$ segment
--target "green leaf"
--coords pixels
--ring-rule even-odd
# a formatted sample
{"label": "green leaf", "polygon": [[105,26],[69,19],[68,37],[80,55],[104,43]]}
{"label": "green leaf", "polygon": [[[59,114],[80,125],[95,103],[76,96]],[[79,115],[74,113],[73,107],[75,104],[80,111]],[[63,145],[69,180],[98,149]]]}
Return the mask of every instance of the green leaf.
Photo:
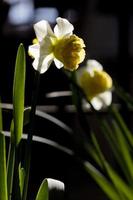
{"label": "green leaf", "polygon": [[133,161],[130,153],[130,149],[128,144],[123,135],[118,125],[115,121],[112,121],[112,125],[116,135],[116,139],[118,144],[119,150],[121,154],[121,159],[123,159],[124,164],[125,162],[127,172],[131,178],[131,182],[132,182],[133,174]]}
{"label": "green leaf", "polygon": [[48,196],[48,183],[47,179],[44,179],[44,180],[41,185],[37,194],[36,200],[48,200],[49,199]]}
{"label": "green leaf", "polygon": [[22,197],[24,183],[25,173],[25,171],[23,167],[22,168],[20,163],[19,165],[19,182],[21,195]]}
{"label": "green leaf", "polygon": [[95,147],[93,146],[95,145],[87,144],[86,147],[87,152],[88,152],[98,165],[102,168],[103,166],[103,162],[102,164],[101,160],[98,155]]}
{"label": "green leaf", "polygon": [[[30,114],[31,108],[29,107],[27,108],[25,108],[23,114],[23,126],[27,125],[30,121]],[[15,140],[14,127],[14,120],[12,119],[10,128],[11,136],[11,141],[13,144]]]}
{"label": "green leaf", "polygon": [[0,200],[8,200],[7,184],[7,178],[6,163],[6,152],[5,137],[3,133],[2,132],[3,127],[2,118],[2,113],[1,104],[0,106]]}
{"label": "green leaf", "polygon": [[126,102],[127,106],[131,106],[129,105],[133,106],[133,99],[131,95],[126,91],[122,88],[124,87],[122,87],[114,80],[113,79],[113,83],[115,87],[115,91],[118,96],[123,100]]}
{"label": "green leaf", "polygon": [[9,147],[8,153],[7,168],[7,181],[8,195],[8,199],[10,200],[11,198],[12,193],[13,181],[14,172],[15,158],[15,145],[14,140],[15,142],[14,127],[14,122],[12,119],[11,123],[10,128],[11,135]]}
{"label": "green leaf", "polygon": [[1,131],[0,133],[0,160],[1,158],[0,163],[0,200],[8,200],[7,187],[7,181],[6,166],[6,150],[5,141],[5,137],[3,133]]}
{"label": "green leaf", "polygon": [[7,180],[8,194],[8,199],[12,199],[11,198],[13,183],[14,168],[15,160],[15,146],[14,144],[10,142],[8,155],[7,168]]}
{"label": "green leaf", "polygon": [[10,138],[11,141],[10,142],[15,145],[14,141],[15,141],[14,127],[14,120],[12,119],[10,126],[11,140]]}
{"label": "green leaf", "polygon": [[110,165],[106,162],[107,163],[105,163],[108,174],[115,186],[122,195],[120,196],[124,196],[130,200],[132,200],[133,195],[132,188],[126,183],[122,180],[122,179]]}
{"label": "green leaf", "polygon": [[23,119],[24,105],[25,81],[25,73],[26,69],[25,52],[24,48],[22,44],[21,43],[18,49],[16,60],[15,69],[14,77],[13,88],[13,109],[14,127],[14,135],[15,141],[14,141],[17,146],[19,142],[20,142],[23,130]]}
{"label": "green leaf", "polygon": [[115,131],[113,131],[111,125],[110,127],[108,123],[105,119],[103,122],[102,120],[101,128],[102,132],[105,136],[108,142],[113,154],[115,159],[116,159],[116,161],[119,165],[119,166],[122,170],[124,172],[125,176],[126,177],[128,181],[130,181],[130,177],[131,178],[126,168],[126,163],[124,162],[123,161],[121,154],[121,152],[119,148],[118,141],[116,139]]}
{"label": "green leaf", "polygon": [[28,107],[24,109],[24,117],[23,126],[27,125],[30,121],[30,117],[31,107]]}
{"label": "green leaf", "polygon": [[133,136],[131,132],[128,128],[122,117],[116,108],[112,106],[111,108],[110,106],[112,114],[114,118],[117,122],[120,128],[125,136],[125,137],[130,145],[131,145],[132,148],[133,146]]}
{"label": "green leaf", "polygon": [[104,167],[104,161],[105,159],[103,154],[101,150],[95,135],[93,134],[91,134],[93,144],[94,144],[95,149],[100,161],[100,163],[102,167],[103,169]]}
{"label": "green leaf", "polygon": [[85,162],[84,164],[85,168],[87,171],[92,177],[101,188],[106,194],[109,198],[109,199],[114,200],[121,200],[121,198],[118,193],[113,184],[107,180],[107,178],[103,175],[93,166],[88,162]]}
{"label": "green leaf", "polygon": [[2,114],[1,101],[0,99],[0,131],[4,130],[3,129],[3,125]]}
{"label": "green leaf", "polygon": [[111,180],[114,185],[114,186],[118,192],[121,197],[122,200],[124,196],[124,195],[130,200],[132,200],[132,196],[133,194],[129,185],[124,182],[120,177],[112,168],[107,162],[105,158],[104,157],[103,153],[102,153],[96,138],[94,134],[92,134],[92,138],[96,151],[97,149],[97,154],[99,157],[99,158],[103,164],[103,168],[104,172],[106,172],[108,176]]}
{"label": "green leaf", "polygon": [[36,197],[36,200],[56,200],[54,199],[63,200],[64,198],[64,183],[60,181],[54,179],[48,178],[46,179],[44,179],[40,187]]}

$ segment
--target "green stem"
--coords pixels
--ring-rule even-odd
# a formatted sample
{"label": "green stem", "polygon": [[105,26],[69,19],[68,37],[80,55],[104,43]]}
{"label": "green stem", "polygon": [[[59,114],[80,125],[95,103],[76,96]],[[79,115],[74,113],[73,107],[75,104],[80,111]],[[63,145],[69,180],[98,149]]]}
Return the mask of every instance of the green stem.
{"label": "green stem", "polygon": [[76,79],[76,77],[73,77],[76,75],[74,73],[76,72],[72,72],[70,73],[63,69],[62,70],[62,71],[67,77],[70,82],[70,83],[73,87],[74,88],[79,92],[79,95],[83,97],[90,105],[92,111],[96,113],[98,113],[97,109],[96,111],[95,109],[91,103],[87,98],[86,95],[81,87],[77,84]]}
{"label": "green stem", "polygon": [[114,82],[115,90],[116,94],[124,101],[126,101],[124,102],[128,104],[126,105],[130,105],[133,106],[133,99],[131,95],[127,92],[120,86],[118,84],[116,81],[112,81]]}
{"label": "green stem", "polygon": [[12,196],[13,179],[14,173],[15,158],[15,145],[12,143],[10,143],[8,156],[7,169],[7,181],[8,195],[8,200],[11,200]]}
{"label": "green stem", "polygon": [[132,133],[128,127],[127,126],[121,115],[118,111],[114,106],[110,106],[110,111],[112,115],[115,119],[118,124],[125,135],[125,136],[128,141],[128,142],[131,146],[132,148],[133,146],[133,138]]}
{"label": "green stem", "polygon": [[0,131],[0,200],[8,200],[7,184],[7,180],[6,167],[6,148],[5,137],[1,130]]}
{"label": "green stem", "polygon": [[39,89],[40,77],[40,72],[38,71],[36,71],[34,83],[34,85],[32,97],[31,107],[30,118],[29,131],[27,141],[27,145],[25,159],[25,175],[24,186],[23,191],[22,200],[26,200],[27,196],[28,187],[29,177],[30,168],[31,156],[31,151],[32,139],[34,131],[34,124],[35,118],[36,106]]}
{"label": "green stem", "polygon": [[82,106],[82,102],[81,91],[80,91],[76,82],[76,76],[75,71],[71,73],[71,79],[72,83],[70,85],[72,92],[72,99],[77,111],[78,116],[81,123],[81,125],[84,131],[84,136],[83,134],[81,138],[84,139],[85,139],[85,142],[88,138],[88,137],[87,133],[90,132],[90,128],[86,115],[83,110]]}

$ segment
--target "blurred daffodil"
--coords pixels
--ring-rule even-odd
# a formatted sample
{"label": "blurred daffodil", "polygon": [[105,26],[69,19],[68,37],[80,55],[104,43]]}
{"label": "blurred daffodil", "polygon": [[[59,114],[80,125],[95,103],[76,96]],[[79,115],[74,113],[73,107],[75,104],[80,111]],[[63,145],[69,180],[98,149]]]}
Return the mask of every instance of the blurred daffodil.
{"label": "blurred daffodil", "polygon": [[95,60],[90,60],[92,59],[88,60],[86,65],[85,67],[81,67],[77,72],[77,79],[78,83],[83,90],[86,96],[86,97],[91,103],[96,110],[100,110],[100,109],[110,105],[112,101],[112,94],[111,90],[112,86],[112,79],[109,75],[109,74],[104,71],[102,65],[98,62]]}
{"label": "blurred daffodil", "polygon": [[74,28],[72,24],[66,19],[58,17],[57,20],[56,18],[57,23],[54,28],[54,33],[52,30],[48,22],[44,20],[39,21],[39,22],[34,25],[35,34],[37,39],[34,40],[33,45],[30,45],[28,50],[30,57],[31,55],[34,59],[33,65],[34,69],[39,71],[40,73],[44,73],[49,67],[53,60],[58,69],[59,69],[64,66],[65,69],[72,71],[77,69],[80,63],[84,60],[85,56],[85,51],[84,49],[85,45],[83,40],[74,34],[73,33]]}

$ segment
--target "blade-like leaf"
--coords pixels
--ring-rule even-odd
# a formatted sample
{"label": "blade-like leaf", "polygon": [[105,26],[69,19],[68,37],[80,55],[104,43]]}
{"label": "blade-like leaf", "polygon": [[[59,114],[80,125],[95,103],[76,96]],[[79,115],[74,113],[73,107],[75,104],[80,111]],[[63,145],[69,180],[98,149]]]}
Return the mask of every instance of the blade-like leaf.
{"label": "blade-like leaf", "polygon": [[132,200],[132,196],[133,194],[129,185],[124,182],[120,177],[112,168],[107,162],[100,148],[96,138],[94,134],[92,134],[92,139],[95,147],[97,151],[97,153],[99,157],[99,158],[103,164],[104,173],[105,172],[106,172],[108,176],[111,180],[114,186],[118,192],[121,197],[122,200],[124,195],[125,195],[127,199],[128,198],[130,200]]}
{"label": "blade-like leaf", "polygon": [[7,189],[7,181],[6,166],[6,149],[5,142],[5,138],[4,134],[0,132],[0,200],[8,200]]}
{"label": "blade-like leaf", "polygon": [[124,121],[122,117],[115,107],[112,106],[111,108],[110,106],[112,114],[118,124],[122,131],[125,136],[125,137],[130,145],[131,145],[132,148],[133,146],[133,136],[131,132]]}
{"label": "blade-like leaf", "polygon": [[64,183],[60,181],[54,179],[48,178],[49,179],[44,179],[44,180],[41,185],[37,194],[36,200],[56,200],[54,199],[63,200],[64,198]]}
{"label": "blade-like leaf", "polygon": [[129,186],[131,185],[129,185],[122,180],[122,179],[110,165],[106,162],[107,163],[105,163],[108,174],[114,184],[117,189],[122,195],[123,196],[125,196],[128,200],[132,200],[133,195],[132,188]]}
{"label": "blade-like leaf", "polygon": [[7,181],[8,195],[8,199],[10,200],[11,198],[12,193],[13,181],[14,172],[15,158],[15,146],[14,142],[15,138],[13,137],[15,137],[14,132],[14,122],[12,119],[10,129],[11,135],[9,147],[8,153],[7,166]]}
{"label": "blade-like leaf", "polygon": [[44,179],[44,180],[41,185],[37,194],[36,200],[48,200],[49,199],[48,194],[48,183],[47,179]]}
{"label": "blade-like leaf", "polygon": [[0,131],[4,130],[3,129],[3,121],[2,114],[2,110],[1,99],[0,101]]}
{"label": "blade-like leaf", "polygon": [[102,132],[105,136],[108,142],[113,154],[115,159],[116,159],[116,161],[119,165],[119,166],[122,170],[125,175],[125,177],[126,177],[129,182],[131,177],[126,169],[126,165],[124,161],[123,163],[123,161],[120,150],[119,149],[118,141],[116,140],[116,136],[114,131],[111,128],[106,120],[103,120],[101,126],[102,124],[101,128]]}
{"label": "blade-like leaf", "polygon": [[23,120],[24,104],[24,100],[25,82],[25,71],[26,66],[25,57],[25,52],[24,48],[22,44],[21,43],[18,49],[16,60],[15,69],[14,77],[13,90],[13,109],[14,127],[14,135],[15,141],[14,141],[17,146],[19,142],[20,142],[22,134],[23,128]]}
{"label": "blade-like leaf", "polygon": [[97,152],[94,146],[90,144],[87,144],[86,147],[87,152],[88,152],[98,165],[102,168],[103,164],[102,164],[101,160],[97,154]]}
{"label": "blade-like leaf", "polygon": [[31,107],[28,107],[24,109],[24,113],[23,126],[27,125],[30,121],[30,117]]}
{"label": "blade-like leaf", "polygon": [[6,164],[6,149],[5,140],[5,136],[2,132],[3,126],[2,120],[2,116],[1,101],[0,104],[0,199],[3,200],[8,200],[7,185],[7,179]]}
{"label": "blade-like leaf", "polygon": [[13,183],[14,168],[15,160],[15,147],[13,143],[10,143],[9,148],[8,158],[7,165],[7,180],[8,194],[8,199],[10,200],[11,198]]}
{"label": "blade-like leaf", "polygon": [[119,85],[116,81],[117,80],[113,80],[113,83],[115,87],[115,90],[114,90],[119,97],[126,102],[127,106],[131,106],[129,105],[133,106],[133,99],[131,95],[132,94],[129,94],[126,90],[125,92],[124,88]]}
{"label": "blade-like leaf", "polygon": [[104,176],[93,166],[88,162],[85,162],[84,164],[85,168],[87,171],[92,177],[101,188],[106,194],[109,198],[109,199],[114,200],[121,200],[121,199],[113,184],[107,180],[105,176]]}
{"label": "blade-like leaf", "polygon": [[25,173],[24,167],[23,169],[20,164],[19,167],[19,179],[20,189],[21,195],[22,197],[24,183]]}
{"label": "blade-like leaf", "polygon": [[115,121],[112,121],[112,123],[114,130],[116,134],[116,139],[118,143],[119,148],[121,155],[121,157],[125,163],[127,171],[131,177],[131,181],[133,177],[133,161],[130,153],[130,149],[127,142],[124,137],[118,125]]}
{"label": "blade-like leaf", "polygon": [[105,159],[103,154],[101,150],[95,135],[93,134],[90,136],[92,137],[92,141],[94,145],[95,149],[100,161],[101,161],[101,164],[104,169],[104,161]]}

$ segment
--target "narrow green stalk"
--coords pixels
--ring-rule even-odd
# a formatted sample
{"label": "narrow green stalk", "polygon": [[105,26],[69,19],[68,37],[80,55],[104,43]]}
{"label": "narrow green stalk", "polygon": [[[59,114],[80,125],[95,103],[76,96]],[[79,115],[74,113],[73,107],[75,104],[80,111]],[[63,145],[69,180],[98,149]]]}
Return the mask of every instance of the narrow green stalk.
{"label": "narrow green stalk", "polygon": [[16,146],[15,151],[15,159],[14,170],[14,174],[13,178],[14,177],[13,181],[12,196],[12,200],[21,200],[20,184],[20,180],[18,179],[20,179],[19,174],[19,163],[21,163],[20,159],[21,153],[20,155],[21,149],[21,144],[20,142],[18,146]]}
{"label": "narrow green stalk", "polygon": [[12,194],[13,181],[14,171],[15,157],[15,145],[11,143],[10,143],[8,156],[7,169],[7,181],[8,195],[8,200],[11,200]]}
{"label": "narrow green stalk", "polygon": [[2,131],[3,129],[2,111],[1,104],[1,99],[0,102],[0,200],[8,200],[7,185],[7,178],[6,163],[6,144],[5,137]]}
{"label": "narrow green stalk", "polygon": [[131,146],[132,148],[133,146],[133,139],[132,132],[130,131],[122,117],[118,111],[114,106],[110,106],[110,109],[111,113],[120,127],[123,132],[125,136],[128,141],[128,142]]}
{"label": "narrow green stalk", "polygon": [[28,186],[29,178],[30,168],[31,156],[31,152],[32,148],[31,147],[32,143],[32,139],[34,131],[34,124],[35,118],[36,106],[38,94],[39,89],[40,77],[40,72],[36,71],[34,85],[32,97],[31,109],[30,116],[29,132],[28,134],[26,150],[25,161],[25,167],[24,165],[25,171],[25,175],[24,186],[23,191],[22,200],[26,200],[27,196]]}
{"label": "narrow green stalk", "polygon": [[77,88],[76,78],[75,71],[71,73],[71,77],[72,83],[70,85],[72,92],[72,96],[73,104],[75,105],[79,119],[81,123],[81,125],[84,131],[84,136],[83,134],[81,138],[84,139],[84,142],[88,140],[88,136],[87,134],[90,130],[89,123],[88,123],[86,115],[83,110],[82,106],[82,102],[81,91],[80,92],[81,88],[79,91],[79,88]]}
{"label": "narrow green stalk", "polygon": [[63,68],[62,71],[67,77],[70,82],[70,83],[73,87],[74,88],[78,91],[80,96],[82,96],[79,98],[83,97],[90,105],[91,109],[94,113],[98,113],[97,109],[96,111],[95,109],[91,103],[87,98],[82,88],[78,85],[76,81],[76,77],[73,76],[75,76],[74,73],[76,72],[70,72],[73,74],[71,74],[65,70]]}
{"label": "narrow green stalk", "polygon": [[0,163],[0,200],[8,200],[7,187],[7,180],[6,165],[6,150],[5,137],[3,133],[2,132],[1,130],[0,132],[0,160],[1,158]]}
{"label": "narrow green stalk", "polygon": [[114,80],[113,82],[115,87],[115,91],[118,96],[128,104],[126,105],[130,105],[133,106],[133,99],[131,95],[127,92]]}

